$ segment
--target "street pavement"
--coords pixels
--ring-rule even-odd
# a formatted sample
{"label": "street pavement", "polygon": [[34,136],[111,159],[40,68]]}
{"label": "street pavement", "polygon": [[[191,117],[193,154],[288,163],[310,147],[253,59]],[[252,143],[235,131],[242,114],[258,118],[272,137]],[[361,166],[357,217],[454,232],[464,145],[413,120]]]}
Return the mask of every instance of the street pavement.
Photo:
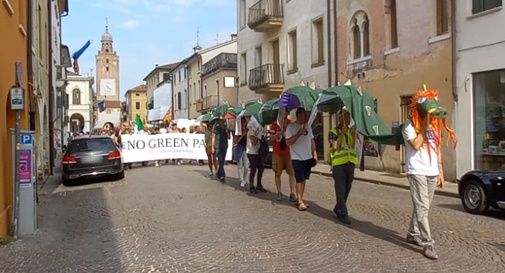
{"label": "street pavement", "polygon": [[[236,166],[227,165],[228,178],[225,184],[206,177],[208,173],[206,166],[168,166],[157,167],[140,167],[128,170],[125,179],[118,181],[94,181],[90,184],[68,187],[61,186],[55,178],[44,186],[38,207],[39,227],[36,234],[24,237],[6,246],[0,246],[0,272],[422,272],[505,272],[505,216],[503,212],[493,211],[481,217],[463,212],[459,199],[440,195],[435,196],[430,216],[432,231],[440,259],[436,261],[425,259],[419,247],[404,243],[404,239],[412,207],[407,189],[355,181],[348,201],[352,225],[348,226],[336,222],[332,211],[335,201],[332,178],[313,174],[306,187],[306,198],[310,206],[306,212],[300,212],[287,200],[277,202],[273,192],[251,195],[238,186]],[[266,168],[263,185],[270,191],[274,190],[272,171]],[[284,194],[289,194],[284,175]]]}

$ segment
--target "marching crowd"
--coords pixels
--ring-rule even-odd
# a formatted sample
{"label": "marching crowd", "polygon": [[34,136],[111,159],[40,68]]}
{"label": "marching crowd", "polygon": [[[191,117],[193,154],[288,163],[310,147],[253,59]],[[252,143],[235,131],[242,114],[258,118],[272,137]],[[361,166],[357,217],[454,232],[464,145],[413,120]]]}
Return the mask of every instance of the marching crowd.
{"label": "marching crowd", "polygon": [[[208,167],[210,171],[209,177],[214,177],[223,183],[226,183],[225,160],[229,140],[233,139],[233,159],[237,162],[238,176],[242,188],[248,187],[251,194],[266,192],[263,186],[264,159],[269,152],[268,137],[272,144],[272,169],[274,173],[278,202],[284,199],[281,189],[281,175],[284,170],[289,177],[290,201],[296,204],[297,210],[304,211],[310,206],[304,199],[305,184],[310,179],[311,170],[317,163],[318,157],[312,129],[308,122],[310,113],[302,108],[291,109],[280,123],[275,122],[263,128],[253,116],[237,116],[234,133],[227,125],[227,121],[221,117],[216,120],[202,122],[201,126],[192,127],[189,133],[204,134]],[[412,106],[416,115],[403,129],[402,133],[406,146],[406,166],[413,206],[412,216],[406,238],[406,242],[422,247],[424,255],[431,259],[438,259],[429,227],[428,214],[436,186],[443,187],[444,181],[440,148],[440,120],[432,116],[429,111],[423,109],[423,105],[413,100]],[[359,161],[356,151],[357,135],[355,125],[349,112],[343,109],[337,115],[337,126],[329,131],[330,156],[336,199],[336,204],[333,210],[338,220],[345,224],[351,224],[348,214],[347,201],[353,183],[355,166]],[[178,129],[177,124],[172,123],[169,128],[139,130],[140,134],[186,133],[186,128]],[[134,134],[133,130],[124,129],[104,132],[110,135],[117,144],[121,145],[121,134]],[[172,159],[174,163],[180,165],[182,160]],[[203,165],[203,160],[197,160],[198,164]],[[419,93],[417,97],[422,97],[424,93]],[[154,165],[160,166],[157,160]]]}

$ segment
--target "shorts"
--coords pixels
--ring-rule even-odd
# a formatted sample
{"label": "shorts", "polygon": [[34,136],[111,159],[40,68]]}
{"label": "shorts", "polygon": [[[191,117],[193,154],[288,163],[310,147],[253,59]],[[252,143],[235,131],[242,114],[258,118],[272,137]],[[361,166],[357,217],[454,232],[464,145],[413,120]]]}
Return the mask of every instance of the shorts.
{"label": "shorts", "polygon": [[297,184],[298,183],[304,182],[310,178],[311,170],[311,159],[307,160],[292,160],[292,166],[294,170],[294,173]]}
{"label": "shorts", "polygon": [[290,156],[286,155],[272,154],[272,170],[273,170],[275,174],[280,175],[284,169],[286,172],[290,176],[294,174],[293,168]]}

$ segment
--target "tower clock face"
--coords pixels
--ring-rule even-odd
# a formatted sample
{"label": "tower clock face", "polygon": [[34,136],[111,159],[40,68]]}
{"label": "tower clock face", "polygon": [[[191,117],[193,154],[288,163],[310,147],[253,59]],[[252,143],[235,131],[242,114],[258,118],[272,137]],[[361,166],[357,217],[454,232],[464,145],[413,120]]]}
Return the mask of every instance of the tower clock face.
{"label": "tower clock face", "polygon": [[115,96],[116,94],[115,80],[113,79],[101,79],[100,86],[100,94],[103,96]]}

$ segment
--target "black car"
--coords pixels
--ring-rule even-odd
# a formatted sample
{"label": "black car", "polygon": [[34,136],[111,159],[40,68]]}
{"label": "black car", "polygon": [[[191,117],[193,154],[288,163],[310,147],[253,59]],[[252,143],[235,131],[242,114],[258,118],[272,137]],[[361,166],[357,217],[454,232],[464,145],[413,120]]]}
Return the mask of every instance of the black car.
{"label": "black car", "polygon": [[484,212],[491,206],[498,209],[505,209],[505,171],[470,171],[462,177],[459,183],[459,194],[461,198],[464,209],[468,212],[476,214],[479,214]]}
{"label": "black car", "polygon": [[65,185],[71,184],[72,181],[81,178],[104,176],[113,176],[117,179],[122,179],[124,176],[124,172],[120,148],[115,145],[110,137],[106,136],[86,136],[73,139],[69,144],[63,156],[62,165],[63,166],[62,179]]}

